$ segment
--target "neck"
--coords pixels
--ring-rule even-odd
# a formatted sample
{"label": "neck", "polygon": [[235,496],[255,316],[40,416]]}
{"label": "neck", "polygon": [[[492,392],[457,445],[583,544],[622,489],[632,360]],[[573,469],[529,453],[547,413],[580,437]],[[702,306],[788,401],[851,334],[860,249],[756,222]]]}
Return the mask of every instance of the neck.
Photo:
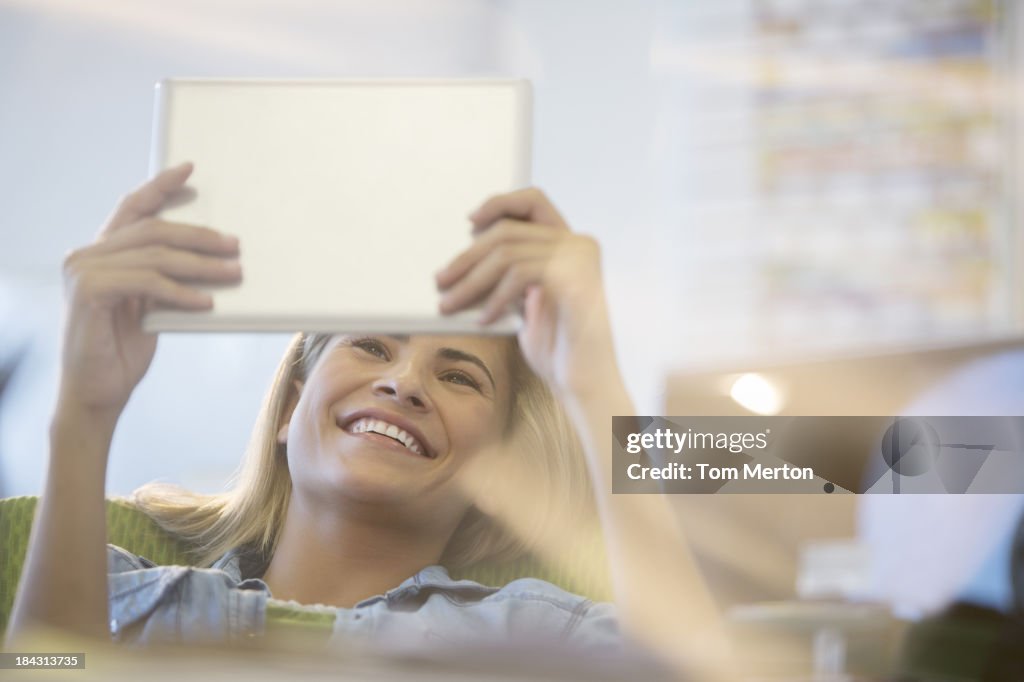
{"label": "neck", "polygon": [[300,503],[293,494],[273,557],[263,577],[274,597],[306,604],[321,604],[349,608],[367,598],[382,594],[429,565],[438,563],[451,533],[404,522],[390,510],[350,510],[346,513],[325,514]]}

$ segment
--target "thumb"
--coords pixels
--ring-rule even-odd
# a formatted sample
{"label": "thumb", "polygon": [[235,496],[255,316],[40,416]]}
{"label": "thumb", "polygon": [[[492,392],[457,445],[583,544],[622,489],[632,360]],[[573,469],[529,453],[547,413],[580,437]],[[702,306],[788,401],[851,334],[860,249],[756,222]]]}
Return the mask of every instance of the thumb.
{"label": "thumb", "polygon": [[543,325],[544,311],[544,293],[541,286],[535,284],[527,287],[525,293],[523,307],[523,316],[524,322],[519,334],[520,347],[525,348],[534,348],[541,340],[540,331]]}
{"label": "thumb", "polygon": [[525,358],[533,371],[547,381],[551,381],[554,359],[553,355],[555,348],[558,331],[558,319],[557,310],[547,292],[539,285],[533,285],[527,289],[524,305],[524,323],[519,335],[519,344]]}

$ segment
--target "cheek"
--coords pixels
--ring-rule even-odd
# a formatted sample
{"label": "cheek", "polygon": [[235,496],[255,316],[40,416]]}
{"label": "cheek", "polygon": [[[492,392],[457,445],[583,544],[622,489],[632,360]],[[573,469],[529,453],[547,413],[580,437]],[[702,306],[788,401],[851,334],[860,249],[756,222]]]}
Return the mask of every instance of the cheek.
{"label": "cheek", "polygon": [[456,414],[450,415],[448,421],[453,449],[463,457],[475,456],[481,449],[500,443],[505,430],[505,413],[493,405],[489,405],[463,410]]}
{"label": "cheek", "polygon": [[295,408],[288,426],[287,439],[289,458],[295,455],[309,452],[315,445],[319,423],[318,417],[315,411],[315,401],[310,400],[304,395]]}

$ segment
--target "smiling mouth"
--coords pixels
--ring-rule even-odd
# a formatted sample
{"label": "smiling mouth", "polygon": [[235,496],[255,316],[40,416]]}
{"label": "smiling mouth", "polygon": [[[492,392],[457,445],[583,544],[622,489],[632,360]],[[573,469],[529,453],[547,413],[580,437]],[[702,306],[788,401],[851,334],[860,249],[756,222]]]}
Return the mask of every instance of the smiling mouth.
{"label": "smiling mouth", "polygon": [[356,420],[344,427],[345,432],[352,434],[373,434],[387,438],[404,447],[413,453],[429,459],[434,459],[413,435],[401,428],[384,420],[368,417],[364,417]]}

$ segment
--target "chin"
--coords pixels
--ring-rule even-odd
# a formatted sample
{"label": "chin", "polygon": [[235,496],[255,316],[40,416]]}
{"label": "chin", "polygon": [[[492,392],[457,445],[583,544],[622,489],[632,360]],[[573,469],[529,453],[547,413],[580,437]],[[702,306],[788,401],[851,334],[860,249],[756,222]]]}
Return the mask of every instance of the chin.
{"label": "chin", "polygon": [[406,486],[397,485],[395,481],[384,481],[367,477],[344,481],[337,489],[340,495],[347,499],[355,500],[364,503],[377,503],[393,505],[416,499],[419,495],[420,490],[411,490]]}
{"label": "chin", "polygon": [[398,470],[394,467],[378,462],[346,462],[327,475],[312,483],[320,485],[328,482],[333,495],[365,503],[382,503],[395,504],[421,497],[425,491],[422,477],[411,476],[411,472]]}

